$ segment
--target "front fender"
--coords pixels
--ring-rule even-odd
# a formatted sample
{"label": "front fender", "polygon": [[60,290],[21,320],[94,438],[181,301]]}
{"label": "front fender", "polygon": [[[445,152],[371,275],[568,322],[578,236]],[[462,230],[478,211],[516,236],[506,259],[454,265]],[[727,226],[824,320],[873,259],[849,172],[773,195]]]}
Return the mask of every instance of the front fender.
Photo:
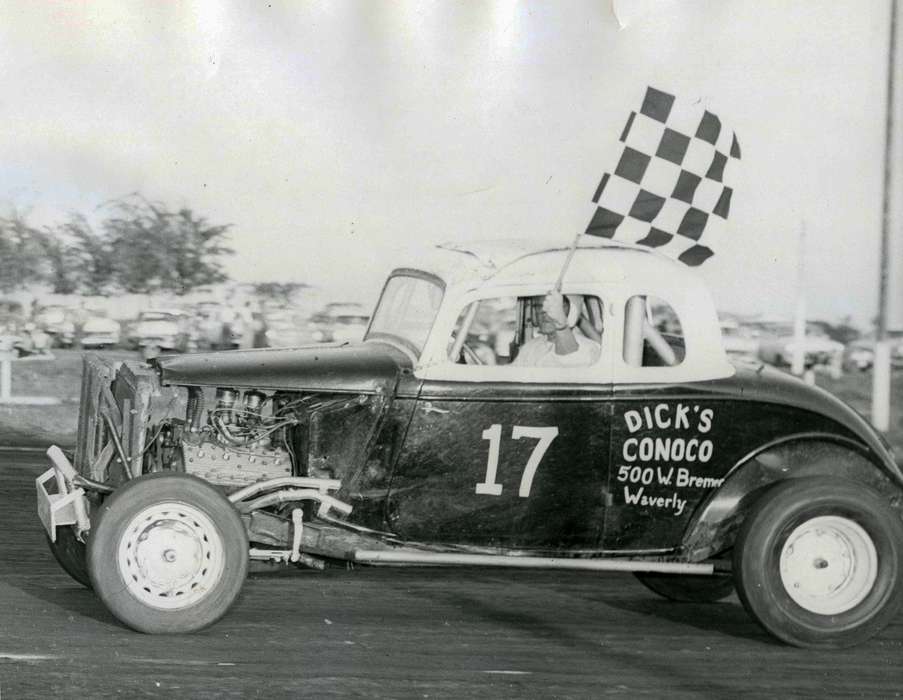
{"label": "front fender", "polygon": [[870,488],[886,497],[892,506],[900,511],[903,506],[903,492],[871,458],[867,447],[851,439],[831,434],[813,433],[789,436],[763,446],[738,462],[730,471],[721,487],[699,506],[687,529],[681,548],[690,561],[701,561],[730,548],[741,524],[753,505],[766,487],[780,480],[821,475],[845,478]]}

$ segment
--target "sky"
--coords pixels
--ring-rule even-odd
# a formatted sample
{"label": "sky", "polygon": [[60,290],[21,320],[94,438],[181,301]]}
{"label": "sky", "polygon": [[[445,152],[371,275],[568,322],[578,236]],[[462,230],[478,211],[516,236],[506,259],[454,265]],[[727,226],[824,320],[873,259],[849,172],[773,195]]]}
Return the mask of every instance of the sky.
{"label": "sky", "polygon": [[402,246],[505,236],[566,243],[585,227],[595,207],[590,200],[602,174],[617,163],[619,131],[650,85],[702,103],[737,131],[742,149],[726,242],[701,269],[720,309],[790,318],[801,272],[810,316],[836,320],[849,315],[862,325],[876,314],[881,223],[889,0],[651,0],[550,3],[501,0],[494,2],[13,2],[0,3],[0,64],[6,88],[0,99],[0,205],[30,212],[33,223],[54,223],[74,210],[91,215],[104,203],[133,192],[177,206],[187,205],[214,223],[232,223],[230,273],[239,281],[296,281],[317,285],[337,300],[372,300]]}

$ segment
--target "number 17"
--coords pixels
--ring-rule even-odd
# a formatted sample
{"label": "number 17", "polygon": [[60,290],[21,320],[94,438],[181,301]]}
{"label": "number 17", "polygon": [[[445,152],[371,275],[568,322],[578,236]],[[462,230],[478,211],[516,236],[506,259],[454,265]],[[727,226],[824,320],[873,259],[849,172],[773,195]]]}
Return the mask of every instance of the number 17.
{"label": "number 17", "polygon": [[[522,474],[518,495],[522,497],[529,497],[533,479],[540,462],[551,443],[559,433],[558,427],[534,427],[517,425],[512,427],[512,439],[531,438],[539,440],[528,459]],[[501,424],[494,424],[482,432],[482,438],[490,443],[485,477],[484,481],[476,484],[475,492],[479,494],[499,496],[502,492],[502,484],[496,482],[500,449],[502,428]]]}

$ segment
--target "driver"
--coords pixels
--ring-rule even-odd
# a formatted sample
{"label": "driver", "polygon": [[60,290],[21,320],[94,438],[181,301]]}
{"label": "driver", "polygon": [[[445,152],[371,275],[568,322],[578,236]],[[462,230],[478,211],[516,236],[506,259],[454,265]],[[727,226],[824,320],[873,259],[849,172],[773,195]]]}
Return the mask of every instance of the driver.
{"label": "driver", "polygon": [[[521,347],[513,365],[520,366],[547,367],[570,367],[587,366],[595,363],[599,356],[601,348],[599,342],[592,340],[568,322],[571,300],[557,291],[553,291],[544,296],[530,297],[533,326],[540,332]],[[582,303],[582,297],[574,296],[574,304]]]}

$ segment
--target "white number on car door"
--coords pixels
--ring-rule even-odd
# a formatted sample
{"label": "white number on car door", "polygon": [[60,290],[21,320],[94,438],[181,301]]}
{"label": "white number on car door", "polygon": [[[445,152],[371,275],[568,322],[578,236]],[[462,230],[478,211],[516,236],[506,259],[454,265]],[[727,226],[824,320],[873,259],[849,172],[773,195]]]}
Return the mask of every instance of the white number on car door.
{"label": "white number on car door", "polygon": [[[551,444],[560,432],[557,426],[541,427],[514,425],[512,429],[512,439],[530,438],[539,440],[529,457],[522,473],[518,494],[521,497],[529,497],[534,477],[542,459]],[[482,432],[482,438],[490,442],[488,454],[486,472],[484,481],[476,484],[475,490],[476,494],[499,496],[502,492],[502,485],[496,481],[498,473],[498,466],[501,447],[502,424],[494,424]]]}

